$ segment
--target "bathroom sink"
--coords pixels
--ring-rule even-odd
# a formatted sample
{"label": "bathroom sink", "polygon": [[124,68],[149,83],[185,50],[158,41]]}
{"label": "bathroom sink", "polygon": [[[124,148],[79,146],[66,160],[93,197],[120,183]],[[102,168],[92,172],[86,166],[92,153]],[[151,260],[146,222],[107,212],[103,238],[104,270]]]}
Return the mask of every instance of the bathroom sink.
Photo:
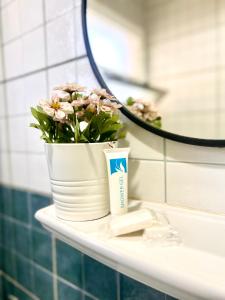
{"label": "bathroom sink", "polygon": [[53,205],[42,209],[37,212],[35,216],[42,224],[46,229],[54,233],[56,237],[68,243],[79,250],[120,272],[177,298],[187,300],[203,299],[214,300],[225,300],[225,241],[224,237],[225,229],[225,216],[206,213],[194,210],[180,208],[163,204],[154,204],[146,202],[130,201],[130,209],[133,210],[142,207],[147,207],[163,213],[167,216],[170,224],[177,229],[182,240],[181,245],[171,246],[166,246],[154,245],[144,242],[140,233],[114,238],[109,237],[107,230],[110,216],[98,220],[87,222],[72,222],[60,220],[56,217]]}

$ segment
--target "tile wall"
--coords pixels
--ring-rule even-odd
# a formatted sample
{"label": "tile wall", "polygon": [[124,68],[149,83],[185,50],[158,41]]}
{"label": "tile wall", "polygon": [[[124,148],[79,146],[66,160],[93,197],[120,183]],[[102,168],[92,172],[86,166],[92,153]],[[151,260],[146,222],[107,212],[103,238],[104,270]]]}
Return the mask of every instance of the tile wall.
{"label": "tile wall", "polygon": [[[0,270],[3,270],[3,285],[0,279],[0,292],[4,285],[4,299],[8,300],[9,295],[14,295],[21,300],[31,299],[52,300],[88,299],[113,300],[169,299],[169,297],[117,273],[55,239],[42,229],[32,216],[38,208],[49,204],[49,185],[47,167],[44,154],[43,144],[39,139],[39,134],[27,126],[31,120],[29,109],[38,99],[46,97],[53,86],[63,82],[76,81],[90,87],[97,87],[97,82],[91,70],[83,42],[80,13],[81,0],[1,0],[1,20],[0,75],[0,180],[1,186],[0,209],[0,233],[1,241]],[[223,179],[225,175],[225,150],[217,148],[204,148],[167,141],[144,130],[124,119],[128,125],[128,136],[123,143],[131,147],[130,163],[129,192],[131,198],[160,202],[212,212],[225,214],[224,198],[225,194]]]}

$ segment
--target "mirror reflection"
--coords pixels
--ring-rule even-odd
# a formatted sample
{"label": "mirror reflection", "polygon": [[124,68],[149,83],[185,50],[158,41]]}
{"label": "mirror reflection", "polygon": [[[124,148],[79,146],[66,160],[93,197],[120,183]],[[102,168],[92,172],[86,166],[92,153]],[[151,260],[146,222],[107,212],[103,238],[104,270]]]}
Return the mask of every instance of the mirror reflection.
{"label": "mirror reflection", "polygon": [[114,95],[125,105],[129,104],[129,109],[145,121],[166,131],[185,136],[208,139],[225,139],[225,133],[225,38],[225,1],[210,0],[88,0],[87,25],[90,44],[95,61],[105,82]]}

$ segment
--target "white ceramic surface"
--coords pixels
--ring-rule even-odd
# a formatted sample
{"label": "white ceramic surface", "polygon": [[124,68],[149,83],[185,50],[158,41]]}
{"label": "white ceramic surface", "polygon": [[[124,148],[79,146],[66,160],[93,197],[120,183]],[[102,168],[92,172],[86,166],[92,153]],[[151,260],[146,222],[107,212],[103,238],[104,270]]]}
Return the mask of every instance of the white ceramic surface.
{"label": "white ceramic surface", "polygon": [[181,246],[162,247],[158,246],[152,246],[144,244],[140,236],[127,236],[114,238],[110,238],[105,235],[104,231],[110,219],[110,216],[94,221],[88,222],[67,222],[56,219],[54,205],[40,210],[36,214],[36,218],[50,231],[56,234],[56,236],[88,255],[126,275],[182,300],[198,300],[202,299],[215,300],[225,300],[225,241],[224,237],[225,227],[225,217],[223,216],[185,209],[173,207],[165,204],[151,204],[147,202],[132,201],[133,208],[142,207],[148,207],[164,213],[168,218],[170,223],[178,230],[183,241]]}
{"label": "white ceramic surface", "polygon": [[105,216],[109,213],[109,204],[108,185],[106,163],[103,150],[109,148],[109,143],[95,143],[91,144],[46,144],[46,149],[53,199],[55,204],[57,216],[65,220],[78,221],[83,221],[96,219]]}

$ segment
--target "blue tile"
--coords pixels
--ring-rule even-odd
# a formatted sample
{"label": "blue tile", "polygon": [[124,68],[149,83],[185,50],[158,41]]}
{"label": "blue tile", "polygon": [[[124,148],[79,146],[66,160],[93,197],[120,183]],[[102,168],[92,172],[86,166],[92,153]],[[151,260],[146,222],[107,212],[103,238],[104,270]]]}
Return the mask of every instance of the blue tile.
{"label": "blue tile", "polygon": [[76,289],[75,289],[68,285],[58,280],[58,300],[81,300],[82,298],[81,292]]}
{"label": "blue tile", "polygon": [[32,256],[34,261],[38,264],[47,269],[51,271],[52,269],[52,238],[50,234],[46,232],[39,231],[35,229],[32,229]]}
{"label": "blue tile", "polygon": [[112,269],[106,266],[87,256],[84,256],[84,266],[85,286],[85,290],[88,292],[101,300],[115,300],[117,297],[117,295],[116,272]]}
{"label": "blue tile", "polygon": [[18,252],[20,254],[26,257],[26,258],[30,258],[31,256],[31,232],[30,228],[26,225],[18,224],[16,224],[15,229],[15,241],[14,250]]}
{"label": "blue tile", "polygon": [[145,285],[128,277],[124,275],[120,275],[120,296],[121,300],[148,300],[146,299],[153,300],[165,300],[165,294],[152,288]]}
{"label": "blue tile", "polygon": [[13,191],[12,189],[12,194],[13,212],[13,217],[18,220],[22,222],[27,223],[29,222],[29,217],[28,198],[28,193],[24,191],[14,189]]}
{"label": "blue tile", "polygon": [[17,281],[26,288],[31,291],[32,291],[33,287],[33,282],[32,278],[33,270],[32,271],[33,266],[29,260],[21,256],[16,255],[16,267]]}
{"label": "blue tile", "polygon": [[58,275],[63,278],[64,278],[79,287],[82,287],[81,272],[81,253],[72,247],[68,245],[61,241],[57,240],[56,243],[57,263],[57,267]]}
{"label": "blue tile", "polygon": [[43,228],[40,223],[40,222],[37,221],[34,216],[35,212],[42,208],[47,206],[51,204],[51,200],[50,197],[44,196],[37,194],[31,193],[33,194],[30,194],[31,207],[32,215],[32,226],[42,229],[44,229]]}
{"label": "blue tile", "polygon": [[42,270],[36,266],[34,266],[34,294],[38,296],[41,300],[53,300],[53,280],[52,276],[48,273]]}

